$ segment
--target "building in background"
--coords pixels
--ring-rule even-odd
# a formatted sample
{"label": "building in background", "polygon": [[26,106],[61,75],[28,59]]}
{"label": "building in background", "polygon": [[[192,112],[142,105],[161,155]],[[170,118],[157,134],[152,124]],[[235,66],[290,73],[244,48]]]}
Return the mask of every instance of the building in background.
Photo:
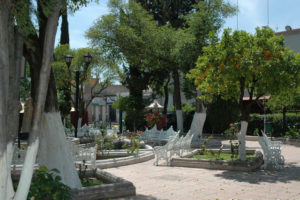
{"label": "building in background", "polygon": [[275,35],[280,36],[278,35],[283,35],[285,40],[285,45],[291,50],[292,50],[297,53],[300,53],[300,28],[296,29],[292,29],[290,26],[286,26],[285,28],[286,30],[284,31],[275,33]]}

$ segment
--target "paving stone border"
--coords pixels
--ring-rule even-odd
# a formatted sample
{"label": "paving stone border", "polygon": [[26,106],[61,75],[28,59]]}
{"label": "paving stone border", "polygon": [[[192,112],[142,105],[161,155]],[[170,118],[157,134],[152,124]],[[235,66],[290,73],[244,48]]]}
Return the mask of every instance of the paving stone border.
{"label": "paving stone border", "polygon": [[[195,150],[189,154],[188,154],[182,158],[172,158],[171,161],[170,165],[176,167],[188,167],[195,168],[216,169],[220,170],[241,171],[254,171],[260,168],[260,167],[263,163],[263,156],[261,152],[259,151],[251,150],[247,150],[248,152],[246,153],[250,153],[250,151],[255,151],[255,153],[256,157],[253,159],[249,161],[235,161],[215,160],[199,159],[191,158],[187,158],[201,151],[200,149],[196,150]],[[224,152],[229,151],[231,150],[225,150],[227,151],[222,151]]]}
{"label": "paving stone border", "polygon": [[108,199],[122,197],[135,196],[136,194],[136,189],[133,183],[119,177],[112,175],[112,174],[99,169],[91,169],[86,172],[86,175],[91,177],[95,177],[98,179],[100,179],[106,183],[108,184],[106,184],[95,186],[84,187],[80,188],[72,189],[72,200],[93,200]]}

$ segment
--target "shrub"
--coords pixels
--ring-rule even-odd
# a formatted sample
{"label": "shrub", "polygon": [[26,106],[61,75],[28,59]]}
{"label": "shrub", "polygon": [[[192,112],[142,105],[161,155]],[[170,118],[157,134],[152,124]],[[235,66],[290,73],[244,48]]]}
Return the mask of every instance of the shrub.
{"label": "shrub", "polygon": [[[266,122],[272,126],[271,130],[270,132],[272,136],[283,136],[284,131],[283,130],[283,118],[281,113],[278,113],[274,114],[266,114]],[[248,127],[247,134],[252,135],[255,129],[264,130],[264,115],[256,114],[251,114],[250,117]],[[295,113],[287,113],[286,116],[286,122],[288,127],[293,127],[294,125],[296,129],[299,129],[300,115],[296,115]]]}
{"label": "shrub", "polygon": [[138,155],[140,147],[140,139],[142,132],[140,131],[136,132],[129,133],[131,134],[129,136],[130,142],[129,144],[124,144],[123,147],[127,149],[127,153],[131,154],[135,153],[134,154]]}
{"label": "shrub", "polygon": [[288,129],[290,130],[286,132],[285,135],[286,138],[294,139],[298,139],[300,134],[299,135],[299,130],[298,130],[294,127]]}
{"label": "shrub", "polygon": [[213,101],[208,105],[207,114],[207,123],[209,124],[205,124],[205,128],[207,132],[208,131],[212,133],[222,133],[228,128],[229,124],[239,120],[239,109],[238,104],[234,102],[229,100],[225,101],[219,97],[214,97]]}
{"label": "shrub", "polygon": [[183,123],[184,132],[188,133],[187,132],[189,131],[191,124],[192,123],[195,111],[195,106],[190,104],[185,104],[182,108],[184,124]]}
{"label": "shrub", "polygon": [[47,199],[60,200],[66,200],[71,198],[71,189],[67,186],[60,182],[61,181],[61,177],[57,175],[60,172],[56,169],[49,170],[44,166],[42,166],[34,173],[28,197],[28,199],[43,200]]}

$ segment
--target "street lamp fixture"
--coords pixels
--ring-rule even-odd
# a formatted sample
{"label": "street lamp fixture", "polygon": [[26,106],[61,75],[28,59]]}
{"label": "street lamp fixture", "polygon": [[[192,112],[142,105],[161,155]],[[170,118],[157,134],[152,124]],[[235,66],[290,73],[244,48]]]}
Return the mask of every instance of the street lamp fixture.
{"label": "street lamp fixture", "polygon": [[[79,115],[78,106],[79,100],[78,102],[79,92],[79,79],[80,71],[76,70],[75,73],[76,76],[75,77],[76,87],[75,102],[75,136],[77,139],[78,127],[78,121]],[[88,54],[84,55],[84,57],[83,55],[86,66],[85,64],[85,69],[84,73],[86,74],[88,67],[90,64],[92,60],[92,57],[90,53],[86,53]],[[66,55],[65,58],[66,63],[69,69],[70,66],[73,58],[74,57],[70,55]]]}
{"label": "street lamp fixture", "polygon": [[85,71],[87,71],[88,67],[90,64],[92,60],[92,57],[90,53],[88,53],[82,57],[84,57],[85,65],[86,63],[85,67]]}
{"label": "street lamp fixture", "polygon": [[68,53],[65,57],[65,61],[68,67],[69,70],[73,57],[73,56],[69,54]]}

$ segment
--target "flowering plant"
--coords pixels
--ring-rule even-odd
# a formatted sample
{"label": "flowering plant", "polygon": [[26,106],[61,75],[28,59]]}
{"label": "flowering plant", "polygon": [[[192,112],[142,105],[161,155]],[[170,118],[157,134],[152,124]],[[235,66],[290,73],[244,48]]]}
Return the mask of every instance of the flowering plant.
{"label": "flowering plant", "polygon": [[146,115],[145,119],[147,123],[148,128],[153,128],[155,124],[156,125],[158,130],[160,130],[165,126],[166,122],[166,115],[163,115],[157,112],[154,113],[150,113]]}
{"label": "flowering plant", "polygon": [[130,139],[130,143],[128,144],[124,144],[122,147],[127,149],[127,153],[133,154],[134,152],[137,156],[138,155],[140,147],[140,138],[142,134],[142,131],[136,131],[138,132],[133,132],[128,135],[129,139]]}

